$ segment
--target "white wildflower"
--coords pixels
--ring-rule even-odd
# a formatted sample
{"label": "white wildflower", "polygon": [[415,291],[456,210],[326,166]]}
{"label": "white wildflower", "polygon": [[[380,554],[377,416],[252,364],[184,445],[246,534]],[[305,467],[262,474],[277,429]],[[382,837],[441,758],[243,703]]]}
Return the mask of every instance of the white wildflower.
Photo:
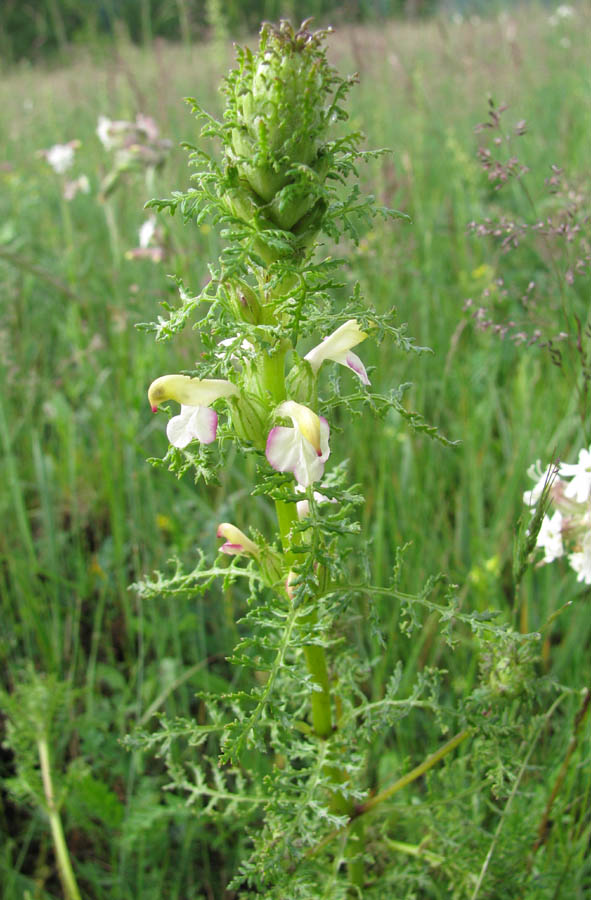
{"label": "white wildflower", "polygon": [[536,545],[544,550],[544,563],[549,563],[563,556],[564,552],[562,537],[562,531],[563,517],[559,510],[556,510],[552,516],[544,516],[540,530],[537,537]]}
{"label": "white wildflower", "polygon": [[564,490],[565,497],[573,499],[579,503],[584,503],[588,501],[591,495],[591,451],[584,448],[580,450],[578,460],[576,464],[561,464],[559,468],[559,475],[573,479],[566,486]]}
{"label": "white wildflower", "polygon": [[591,584],[591,530],[583,537],[580,550],[574,552],[569,555],[569,562],[574,571],[577,573],[577,581],[587,584]]}

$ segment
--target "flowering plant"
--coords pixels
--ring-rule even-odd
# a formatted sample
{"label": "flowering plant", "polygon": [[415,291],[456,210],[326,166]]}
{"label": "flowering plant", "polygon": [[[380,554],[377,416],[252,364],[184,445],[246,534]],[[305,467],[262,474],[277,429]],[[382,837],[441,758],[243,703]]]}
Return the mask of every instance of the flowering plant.
{"label": "flowering plant", "polygon": [[[232,886],[279,898],[321,895],[318,879],[331,878],[330,897],[344,896],[353,885],[359,896],[365,880],[364,813],[372,808],[363,779],[364,760],[378,727],[387,728],[423,694],[435,690],[436,673],[421,679],[411,698],[391,701],[399,683],[396,678],[377,705],[366,700],[361,685],[370,671],[353,652],[352,620],[360,601],[380,641],[372,597],[386,592],[409,610],[409,631],[418,622],[410,607],[417,603],[450,615],[428,598],[436,579],[417,595],[400,594],[395,571],[389,587],[375,587],[362,574],[370,568],[364,549],[354,544],[359,528],[353,512],[363,500],[343,465],[332,464],[346,446],[338,427],[361,410],[383,416],[394,410],[415,429],[446,444],[450,442],[403,403],[404,385],[384,394],[374,391],[364,363],[352,348],[389,337],[400,352],[420,351],[396,322],[394,310],[383,313],[365,303],[358,285],[346,301],[337,271],[341,262],[324,253],[321,237],[356,239],[372,216],[397,217],[346,185],[358,162],[376,154],[360,150],[361,134],[343,130],[347,116],[342,104],[355,79],[342,79],[327,62],[324,45],[327,33],[284,23],[263,26],[258,52],[238,50],[238,65],[225,80],[226,109],[221,123],[190,102],[204,125],[201,135],[217,138],[223,148],[221,162],[210,158],[198,147],[189,147],[196,171],[191,189],[149,204],[200,222],[207,214],[222,225],[226,245],[202,292],[193,296],[179,280],[180,305],[144,328],[163,341],[175,336],[194,316],[202,344],[196,369],[157,377],[148,389],[149,403],[154,412],[170,401],[181,406],[165,428],[170,445],[162,463],[179,476],[193,468],[196,480],[214,481],[230,444],[257,463],[252,496],[265,498],[275,507],[276,534],[263,534],[255,528],[256,505],[248,504],[217,526],[221,557],[211,568],[202,554],[192,571],[157,576],[136,586],[143,598],[174,597],[178,590],[204,594],[220,574],[227,590],[241,581],[248,589],[239,640],[230,661],[255,673],[249,687],[205,698],[207,722],[190,726],[190,746],[202,748],[198,766],[192,757],[188,771],[169,760],[172,783],[210,816],[224,816],[243,829],[251,813],[239,817],[238,795],[261,810]],[[337,834],[345,838],[346,871],[334,881],[325,863],[335,849],[328,846]],[[470,733],[465,729],[407,779],[411,781],[461,743]],[[262,780],[248,762],[254,750],[267,761]],[[143,741],[170,746],[172,725]],[[458,609],[455,614],[478,631],[483,625]],[[340,379],[333,362],[344,370]]]}

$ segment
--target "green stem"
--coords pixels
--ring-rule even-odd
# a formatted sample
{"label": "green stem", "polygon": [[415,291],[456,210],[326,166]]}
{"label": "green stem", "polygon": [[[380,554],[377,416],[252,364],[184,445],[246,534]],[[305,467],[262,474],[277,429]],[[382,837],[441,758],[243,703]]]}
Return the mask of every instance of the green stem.
{"label": "green stem", "polygon": [[[316,644],[309,644],[304,647],[304,654],[308,671],[315,686],[310,698],[312,727],[316,736],[324,740],[328,739],[333,731],[331,692],[325,648]],[[262,361],[263,383],[275,403],[279,404],[286,398],[285,377],[285,357],[287,350],[286,346],[274,354],[266,354]],[[298,520],[296,503],[276,500],[275,505],[281,542],[287,566],[291,569],[297,559],[291,543],[298,537],[291,538],[292,527]],[[349,879],[352,885],[362,888],[365,878],[363,855],[364,845],[364,827],[361,823],[351,832],[347,850]],[[338,791],[333,797],[331,807],[334,812],[349,816],[353,814],[353,804]],[[335,784],[343,784],[348,776],[336,766],[326,767],[326,772]],[[317,611],[315,609],[302,619],[302,623],[313,625],[317,623]]]}
{"label": "green stem", "polygon": [[[426,758],[420,765],[416,767],[389,787],[356,808],[348,823],[344,827],[351,830],[360,818],[400,790],[424,774],[458,746],[473,733],[473,729],[466,728],[455,736],[437,751]],[[330,843],[336,837],[343,832],[343,828],[336,828],[320,842],[305,853],[307,858],[314,856]]]}
{"label": "green stem", "polygon": [[358,808],[356,814],[360,815],[370,811],[378,805],[388,799],[404,787],[421,776],[457,747],[472,733],[472,729],[468,728],[458,734],[437,751],[426,758],[420,765],[416,767],[389,787],[368,800]]}
{"label": "green stem", "polygon": [[81,900],[81,895],[79,891],[69,855],[60,816],[55,800],[51,775],[51,770],[47,740],[45,736],[38,738],[37,745],[48,814],[58,869],[66,900]]}
{"label": "green stem", "polygon": [[287,348],[281,347],[278,351],[272,354],[265,353],[262,360],[262,366],[263,382],[275,403],[279,404],[286,399],[285,380],[285,359]]}
{"label": "green stem", "polygon": [[280,534],[281,542],[287,564],[291,567],[295,561],[295,555],[291,549],[289,536],[292,526],[297,520],[297,509],[295,503],[288,502],[280,500],[275,500],[275,506]]}
{"label": "green stem", "polygon": [[[314,690],[311,696],[311,702],[312,722],[315,733],[320,737],[326,739],[332,732],[331,698],[327,664],[325,651],[323,647],[316,645],[309,645],[304,647],[304,653],[308,670],[314,682],[321,690]],[[317,618],[314,612],[314,618],[309,621],[313,621]]]}
{"label": "green stem", "polygon": [[[326,739],[332,732],[331,697],[327,662],[324,648],[313,643],[304,647],[304,653],[308,670],[317,689],[312,692],[311,699],[312,724],[316,736]],[[291,567],[296,559],[290,544],[290,534],[292,526],[297,520],[297,511],[296,504],[278,500],[275,503],[282,546],[287,564]],[[307,616],[302,621],[313,625],[317,620],[317,613],[314,611]]]}

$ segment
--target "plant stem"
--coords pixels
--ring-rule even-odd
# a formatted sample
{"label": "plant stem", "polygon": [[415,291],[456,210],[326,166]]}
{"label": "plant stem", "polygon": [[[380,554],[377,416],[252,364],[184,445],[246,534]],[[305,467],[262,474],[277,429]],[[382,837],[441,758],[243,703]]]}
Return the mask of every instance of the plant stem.
{"label": "plant stem", "polygon": [[[308,671],[315,686],[310,698],[312,728],[317,737],[324,740],[328,739],[333,732],[331,692],[325,648],[316,644],[304,645],[304,655]],[[273,354],[266,353],[262,361],[263,384],[277,405],[286,398],[285,375],[285,357],[287,350],[287,345]],[[291,537],[292,527],[298,520],[296,503],[276,500],[275,505],[280,537],[286,563],[290,570],[297,559],[292,547],[292,541],[297,541],[297,536]],[[351,884],[361,888],[364,882],[363,839],[363,825],[359,825],[349,836],[346,855],[350,858],[348,873]],[[352,802],[339,792],[333,795],[331,805],[332,811],[351,816],[353,810]],[[336,766],[327,766],[325,771],[335,784],[343,784],[348,776]],[[309,614],[301,619],[302,624],[316,625],[318,612],[314,609]]]}
{"label": "plant stem", "polygon": [[437,751],[426,758],[423,762],[397,781],[392,785],[368,800],[357,809],[356,815],[360,815],[368,812],[384,801],[388,799],[408,784],[415,780],[426,772],[463,742],[472,732],[472,729],[467,728],[455,736]]}
{"label": "plant stem", "polygon": [[285,358],[288,347],[282,347],[273,354],[267,353],[264,354],[262,362],[263,369],[262,371],[264,384],[276,404],[280,404],[286,398],[285,379]]}
{"label": "plant stem", "polygon": [[[472,734],[473,729],[467,728],[456,735],[440,749],[426,758],[420,765],[416,767],[389,787],[356,808],[348,823],[343,827],[350,829],[357,823],[358,819],[416,779],[424,774]],[[332,841],[338,835],[342,833],[343,828],[336,828],[320,842],[306,852],[306,858],[314,856]]]}
{"label": "plant stem", "polygon": [[311,698],[312,722],[315,733],[320,737],[326,739],[332,732],[331,699],[327,662],[324,648],[317,645],[309,645],[304,647],[304,653],[308,670],[315,684],[321,688],[312,692]]}
{"label": "plant stem", "polygon": [[66,900],[81,900],[81,895],[79,891],[68,851],[61,820],[54,796],[47,739],[45,735],[38,739],[37,744],[48,814],[58,869]]}
{"label": "plant stem", "polygon": [[[331,697],[327,662],[324,648],[317,645],[311,644],[304,647],[304,653],[308,670],[318,688],[312,692],[311,701],[312,724],[314,731],[317,736],[325,739],[332,733]],[[297,521],[297,513],[296,504],[278,500],[275,504],[282,545],[287,563],[290,567],[296,559],[290,545],[290,533],[292,525]],[[302,620],[313,625],[317,620],[317,615],[314,611]]]}

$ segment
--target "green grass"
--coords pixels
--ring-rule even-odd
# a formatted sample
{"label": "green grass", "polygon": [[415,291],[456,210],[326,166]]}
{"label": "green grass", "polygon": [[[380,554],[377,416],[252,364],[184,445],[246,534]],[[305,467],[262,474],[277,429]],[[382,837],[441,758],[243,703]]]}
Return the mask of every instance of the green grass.
{"label": "green grass", "polygon": [[[162,793],[163,767],[158,759],[124,750],[119,742],[154,707],[170,715],[206,716],[196,690],[221,689],[242,677],[222,660],[233,645],[241,596],[180,597],[175,608],[143,604],[127,586],[177,554],[190,564],[198,545],[213,554],[218,521],[266,524],[260,502],[248,499],[250,478],[236,457],[218,487],[198,487],[144,463],[165,451],[163,417],[151,417],[145,391],[155,375],[192,367],[200,352],[196,333],[187,330],[174,345],[156,345],[133,325],[157,317],[159,300],[176,296],[172,272],[198,289],[219,246],[215,233],[165,219],[171,251],[163,264],[114,257],[96,188],[108,160],[94,132],[98,115],[131,119],[137,111],[154,116],[175,147],[156,184],[157,196],[189,183],[181,140],[196,141],[197,127],[180,98],[190,94],[215,114],[222,104],[215,89],[231,60],[231,48],[155,46],[150,53],[121,43],[104,62],[88,47],[60,70],[21,67],[5,73],[0,91],[0,276],[2,283],[0,326],[1,570],[2,613],[0,663],[8,693],[31,681],[29,666],[66,684],[60,715],[54,719],[52,749],[58,785],[70,786],[63,812],[70,850],[85,898],[222,898],[243,837],[208,829],[174,794]],[[404,556],[402,589],[417,590],[429,575],[444,571],[457,586],[464,609],[501,609],[507,622],[512,618],[511,553],[529,463],[557,454],[571,462],[589,437],[574,411],[571,388],[543,350],[513,346],[475,328],[462,310],[464,299],[480,291],[482,266],[521,285],[546,276],[540,248],[503,257],[465,229],[501,207],[515,216],[531,216],[526,199],[514,186],[494,194],[477,162],[473,126],[486,118],[488,94],[509,104],[507,123],[526,118],[529,132],[517,144],[532,196],[543,199],[552,162],[585,187],[590,119],[586,36],[590,24],[581,5],[574,20],[552,29],[544,12],[530,7],[501,22],[389,24],[378,30],[345,28],[332,39],[331,57],[341,70],[358,70],[361,82],[352,95],[352,120],[367,133],[367,146],[391,147],[394,153],[361,173],[363,187],[412,218],[368,231],[358,248],[340,248],[368,298],[382,311],[394,304],[418,344],[432,348],[432,354],[404,356],[387,345],[362,351],[379,389],[410,381],[408,404],[460,445],[451,449],[412,434],[394,415],[381,424],[355,418],[333,442],[335,462],[348,456],[352,479],[365,488],[363,538],[372,542],[375,582],[387,584],[399,544],[411,543]],[[540,629],[555,610],[573,600],[545,635],[543,671],[566,690],[561,717],[540,739],[536,763],[558,754],[545,784],[529,774],[528,790],[505,810],[503,827],[518,834],[530,794],[542,810],[566,751],[581,690],[591,677],[588,593],[565,564],[530,571],[523,587],[530,631]],[[477,650],[466,634],[451,654],[431,618],[412,640],[399,635],[400,607],[388,599],[377,610],[390,640],[383,651],[359,630],[359,653],[382,655],[368,690],[377,698],[399,658],[403,661],[403,694],[427,666],[447,669],[442,704],[452,713],[478,681]],[[1,794],[0,827],[5,834],[0,873],[4,899],[61,896],[46,821],[17,784]],[[582,898],[589,883],[589,720],[560,793],[560,811],[545,852],[555,863],[536,897],[557,897],[566,873]],[[387,784],[441,743],[441,728],[426,710],[418,710],[375,746],[367,776],[369,785]],[[36,151],[73,138],[81,139],[74,172],[88,174],[93,191],[64,204],[58,180]],[[130,180],[112,199],[122,252],[136,245],[147,190],[140,177]],[[422,816],[406,794],[392,813],[392,840],[421,839]],[[472,790],[474,747],[432,780],[447,778],[460,792]],[[16,762],[7,749],[0,755],[0,774],[13,780]],[[442,883],[417,897],[467,896]],[[494,872],[479,897],[504,897]],[[589,277],[574,296],[583,309],[589,300]],[[490,843],[473,851],[477,875]]]}

